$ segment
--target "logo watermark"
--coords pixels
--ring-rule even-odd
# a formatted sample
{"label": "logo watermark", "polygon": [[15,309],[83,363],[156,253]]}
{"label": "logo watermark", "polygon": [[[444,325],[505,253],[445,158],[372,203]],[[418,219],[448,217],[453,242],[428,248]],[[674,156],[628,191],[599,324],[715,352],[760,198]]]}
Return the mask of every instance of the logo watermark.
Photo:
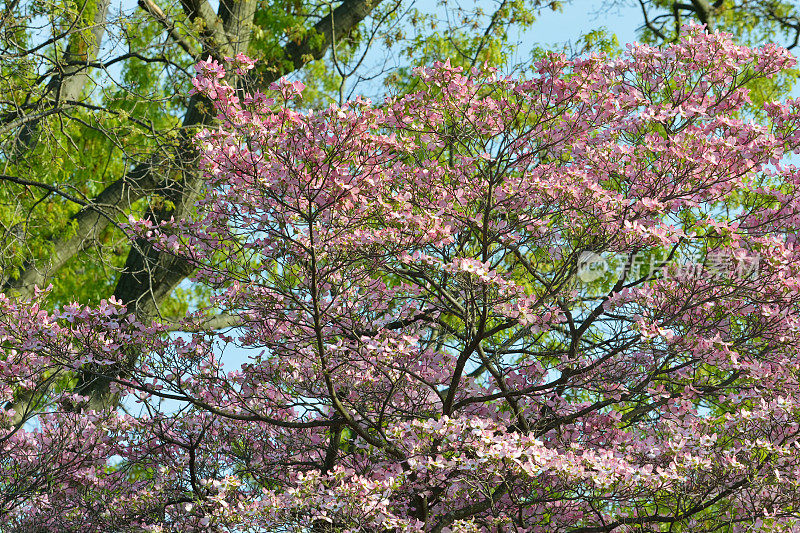
{"label": "logo watermark", "polygon": [[585,251],[581,253],[578,262],[578,268],[577,275],[579,279],[585,283],[589,283],[605,276],[609,269],[609,264],[607,260],[597,253]]}
{"label": "logo watermark", "polygon": [[758,273],[759,263],[759,255],[750,255],[738,250],[734,252],[714,252],[706,254],[681,254],[669,257],[656,251],[641,252],[632,254],[625,254],[610,252],[599,253],[586,250],[579,255],[577,266],[577,278],[584,283],[589,283],[608,277],[617,280],[624,276],[629,280],[637,280],[643,278],[670,278],[677,279],[700,278],[718,278],[741,279],[748,278]]}

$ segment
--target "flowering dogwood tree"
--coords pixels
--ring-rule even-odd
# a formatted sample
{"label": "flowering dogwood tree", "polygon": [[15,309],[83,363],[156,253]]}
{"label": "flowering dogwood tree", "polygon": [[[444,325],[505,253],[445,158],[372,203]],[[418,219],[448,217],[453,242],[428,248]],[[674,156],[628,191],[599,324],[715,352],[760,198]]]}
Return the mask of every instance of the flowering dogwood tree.
{"label": "flowering dogwood tree", "polygon": [[[140,324],[113,300],[93,309],[74,305],[47,314],[33,301],[0,298],[0,393],[7,402],[0,442],[0,519],[4,531],[520,531],[533,532],[692,531],[795,531],[800,521],[800,251],[796,244],[800,207],[800,172],[786,157],[800,146],[800,101],[750,106],[747,86],[795,64],[788,52],[774,45],[752,50],[695,26],[677,44],[661,49],[634,45],[621,58],[550,56],[536,64],[537,74],[527,81],[498,76],[491,68],[463,71],[446,63],[417,71],[417,92],[376,105],[362,99],[315,113],[295,111],[302,84],[281,82],[268,94],[239,92],[225,83],[225,68],[247,70],[253,63],[245,57],[199,63],[195,89],[214,103],[220,126],[197,136],[209,185],[194,218],[155,226],[146,220],[130,220],[130,232],[196,264],[196,280],[215,289],[214,308],[238,319],[237,329],[204,332],[207,309],[185,317],[183,337],[169,336],[167,323]],[[105,380],[126,411],[94,410],[74,377]],[[231,345],[249,348],[253,356],[238,369],[223,364]]]}

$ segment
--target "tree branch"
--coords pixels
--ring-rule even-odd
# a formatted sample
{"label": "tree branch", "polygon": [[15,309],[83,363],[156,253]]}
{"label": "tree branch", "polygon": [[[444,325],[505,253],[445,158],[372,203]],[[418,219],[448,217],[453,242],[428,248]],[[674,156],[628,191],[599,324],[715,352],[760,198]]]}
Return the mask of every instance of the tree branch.
{"label": "tree branch", "polygon": [[208,318],[196,324],[188,324],[181,322],[173,322],[167,327],[168,331],[193,332],[213,331],[238,327],[243,325],[243,321],[239,316],[224,313]]}
{"label": "tree branch", "polygon": [[[330,46],[341,39],[369,15],[382,0],[345,0],[334,10],[322,19],[313,27],[313,31],[308,32],[303,40],[298,43],[290,42],[284,48],[284,57],[289,60],[290,66],[280,65],[263,66],[251,71],[250,82],[256,87],[263,89],[282,76],[301,68],[311,60],[320,60]],[[323,35],[323,41],[318,44],[314,44],[316,35]]]}
{"label": "tree branch", "polygon": [[38,265],[31,262],[26,263],[19,278],[14,280],[4,280],[2,290],[13,289],[25,298],[33,295],[34,286],[43,286],[49,274],[58,270],[77,253],[81,251],[106,228],[113,218],[104,209],[111,209],[123,214],[132,204],[153,189],[157,182],[155,176],[155,161],[150,161],[140,164],[125,176],[111,184],[101,193],[91,201],[83,203],[84,208],[70,218],[70,222],[76,227],[73,236],[53,239],[53,253],[46,264]]}
{"label": "tree branch", "polygon": [[157,5],[151,0],[138,0],[138,6],[147,12],[157,21],[162,25],[171,39],[183,49],[188,54],[193,58],[197,56],[197,51],[194,50],[190,43],[183,38],[177,30],[175,25]]}
{"label": "tree branch", "polygon": [[[82,92],[88,77],[88,71],[82,65],[92,62],[96,59],[105,31],[106,21],[110,0],[98,0],[91,35],[92,42],[88,43],[86,51],[79,53],[70,46],[66,49],[63,60],[57,64],[62,71],[52,77],[46,89],[45,97],[41,101],[40,107],[49,101],[55,101],[57,106],[61,100],[76,100]],[[34,120],[25,122],[14,143],[14,153],[19,154],[30,149],[35,143],[41,116]]]}
{"label": "tree branch", "polygon": [[199,18],[203,26],[203,34],[210,42],[206,43],[206,48],[210,50],[214,50],[228,55],[229,42],[226,33],[220,20],[207,0],[181,0],[181,5],[186,15],[193,21]]}
{"label": "tree branch", "polygon": [[67,200],[82,206],[84,207],[88,206],[88,203],[64,192],[54,186],[47,184],[28,180],[4,174],[0,174],[0,180],[16,183],[22,185],[35,187],[49,191]]}

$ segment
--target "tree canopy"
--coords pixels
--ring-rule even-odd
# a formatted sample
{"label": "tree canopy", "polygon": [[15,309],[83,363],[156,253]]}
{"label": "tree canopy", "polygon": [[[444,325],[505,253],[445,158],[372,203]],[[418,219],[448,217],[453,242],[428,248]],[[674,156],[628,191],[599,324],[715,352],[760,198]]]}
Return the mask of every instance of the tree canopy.
{"label": "tree canopy", "polygon": [[[176,327],[193,335],[166,335],[174,323],[146,320],[118,299],[45,311],[46,291],[36,291],[32,300],[0,297],[0,384],[8,407],[25,391],[37,424],[24,426],[12,408],[4,409],[1,521],[8,531],[609,531],[792,531],[797,525],[800,426],[797,171],[789,157],[800,148],[799,102],[765,102],[756,114],[749,86],[794,66],[792,54],[775,44],[752,48],[735,44],[728,35],[691,25],[677,43],[661,47],[635,45],[619,56],[550,54],[534,63],[535,74],[525,79],[503,76],[486,66],[469,70],[446,62],[415,70],[414,90],[376,105],[363,98],[304,112],[294,106],[306,86],[283,79],[263,91],[236,87],[257,64],[245,55],[199,62],[192,97],[211,103],[216,123],[195,137],[204,185],[191,212],[177,219],[130,216],[120,229],[164,255],[190,264],[193,279],[209,290],[211,307],[235,320],[235,330],[207,331],[207,308],[186,314]],[[88,380],[103,384],[126,409],[98,408]],[[224,365],[226,348],[261,350],[237,369]]]}
{"label": "tree canopy", "polygon": [[[590,29],[565,55],[512,42],[558,2],[446,3],[426,11],[398,0],[270,3],[248,0],[159,2],[148,0],[120,9],[106,1],[10,1],[0,19],[0,322],[0,525],[9,531],[312,530],[728,531],[793,528],[797,511],[796,214],[797,103],[782,100],[796,78],[791,51],[796,46],[800,24],[794,2],[639,0],[641,44],[624,50],[603,28]],[[224,365],[226,349],[257,350],[241,368]],[[369,86],[377,103],[356,95]]]}

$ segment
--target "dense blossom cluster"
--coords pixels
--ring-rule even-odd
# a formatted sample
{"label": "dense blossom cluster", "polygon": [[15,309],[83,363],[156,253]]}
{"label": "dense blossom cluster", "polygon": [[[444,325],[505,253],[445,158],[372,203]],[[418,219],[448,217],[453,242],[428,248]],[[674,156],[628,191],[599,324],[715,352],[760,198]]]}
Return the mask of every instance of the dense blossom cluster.
{"label": "dense blossom cluster", "polygon": [[[660,49],[634,44],[621,58],[548,56],[528,81],[502,77],[489,68],[465,71],[445,63],[417,70],[417,91],[376,105],[361,99],[317,112],[296,111],[303,84],[281,81],[270,95],[239,92],[225,83],[225,66],[210,59],[199,64],[194,89],[214,102],[220,126],[196,137],[209,183],[195,218],[160,224],[130,219],[129,230],[196,264],[196,281],[214,289],[213,306],[240,320],[234,331],[168,335],[166,324],[140,325],[117,302],[45,312],[34,302],[0,298],[0,394],[8,406],[26,404],[31,412],[0,411],[0,528],[10,531],[499,531],[555,532],[796,530],[800,525],[800,252],[800,172],[786,156],[800,147],[800,102],[769,103],[753,111],[747,87],[794,65],[788,51],[771,45],[752,50],[693,26],[679,43]],[[579,280],[579,257],[586,251],[663,257],[660,269]],[[78,369],[109,381],[128,411],[95,410],[72,377]],[[738,277],[705,271],[702,258],[758,259],[758,269]],[[225,346],[234,344],[255,354],[240,368],[225,366]],[[701,258],[700,268],[678,277],[671,259],[682,252]],[[239,55],[227,67],[245,72],[253,61]],[[185,330],[197,331],[202,312],[185,317]]]}

